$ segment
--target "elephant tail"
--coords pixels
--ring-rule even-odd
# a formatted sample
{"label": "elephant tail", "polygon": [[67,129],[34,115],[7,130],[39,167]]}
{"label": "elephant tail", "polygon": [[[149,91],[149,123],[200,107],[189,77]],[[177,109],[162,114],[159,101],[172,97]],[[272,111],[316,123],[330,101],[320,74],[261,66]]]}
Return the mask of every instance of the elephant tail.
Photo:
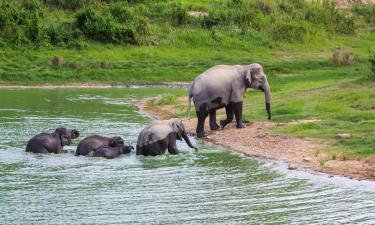
{"label": "elephant tail", "polygon": [[190,120],[191,116],[191,100],[193,96],[192,93],[191,89],[189,90],[188,103],[189,101],[188,106],[188,117]]}

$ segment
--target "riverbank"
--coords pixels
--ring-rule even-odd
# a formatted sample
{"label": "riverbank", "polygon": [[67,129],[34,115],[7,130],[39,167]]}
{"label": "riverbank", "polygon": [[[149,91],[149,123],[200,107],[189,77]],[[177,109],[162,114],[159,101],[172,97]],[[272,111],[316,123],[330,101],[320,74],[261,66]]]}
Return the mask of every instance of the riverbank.
{"label": "riverbank", "polygon": [[[289,135],[281,134],[273,130],[276,128],[286,126],[286,123],[263,121],[246,122],[246,128],[242,129],[236,129],[234,123],[223,129],[216,131],[209,131],[208,127],[204,128],[208,133],[204,140],[242,154],[246,156],[263,158],[282,161],[286,162],[289,169],[307,169],[312,172],[316,171],[330,174],[343,176],[358,179],[375,180],[375,163],[371,160],[351,160],[334,156],[323,150],[330,145],[326,141],[310,138],[300,138]],[[179,109],[169,105],[155,105],[153,99],[144,99],[136,105],[141,112],[145,112],[153,118],[158,119],[167,119],[173,117]],[[197,121],[194,117],[190,119],[182,116],[185,127],[189,133],[194,134]],[[185,98],[178,98],[179,104],[187,104]],[[292,122],[301,124],[312,122],[302,120]],[[221,111],[218,114],[218,118],[222,117],[225,112]]]}
{"label": "riverbank", "polygon": [[23,85],[1,84],[0,82],[0,88],[9,89],[41,89],[39,88],[48,89],[73,88],[92,88],[96,89],[105,88],[152,88],[150,87],[156,88],[160,87],[161,88],[185,88],[190,84],[186,82],[167,82],[169,83],[151,84],[116,84],[94,83],[77,83],[59,84],[61,85],[56,84],[52,84],[48,83],[36,85]]}

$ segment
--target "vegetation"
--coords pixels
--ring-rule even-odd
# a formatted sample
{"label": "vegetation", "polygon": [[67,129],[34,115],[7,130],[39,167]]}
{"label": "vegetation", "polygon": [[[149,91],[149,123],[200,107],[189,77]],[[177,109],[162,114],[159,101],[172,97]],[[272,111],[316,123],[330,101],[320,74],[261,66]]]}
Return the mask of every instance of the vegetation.
{"label": "vegetation", "polygon": [[[300,136],[324,139],[332,143],[332,153],[345,157],[369,157],[375,155],[375,104],[374,53],[369,54],[369,48],[375,44],[374,17],[375,5],[356,5],[348,9],[338,9],[328,1],[322,2],[297,0],[180,0],[176,1],[146,0],[26,0],[9,1],[0,0],[0,83],[8,84],[76,83],[80,82],[121,84],[138,83],[156,83],[180,81],[190,81],[198,74],[215,64],[247,64],[254,61],[263,64],[272,89],[272,100],[273,120],[282,122],[303,119],[309,122],[281,126],[276,130]],[[251,91],[246,96],[245,118],[252,120],[266,119],[263,93]],[[353,139],[338,140],[334,138],[336,133],[352,133]],[[176,96],[168,96],[160,104],[177,104]],[[337,51],[337,59],[332,59],[333,51]]]}

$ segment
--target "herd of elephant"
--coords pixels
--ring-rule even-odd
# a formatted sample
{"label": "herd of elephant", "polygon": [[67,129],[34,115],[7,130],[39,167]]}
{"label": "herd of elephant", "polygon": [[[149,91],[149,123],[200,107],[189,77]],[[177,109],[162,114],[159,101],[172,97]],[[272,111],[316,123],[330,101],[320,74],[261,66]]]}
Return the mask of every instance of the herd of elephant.
{"label": "herd of elephant", "polygon": [[[259,89],[263,91],[265,95],[266,105],[266,110],[268,114],[268,119],[271,119],[270,94],[270,87],[261,65],[255,63],[243,66],[239,65],[232,66],[224,65],[214,66],[201,74],[194,80],[189,90],[189,116],[191,107],[191,98],[193,100],[198,120],[196,130],[197,137],[200,138],[205,135],[204,128],[205,119],[209,116],[209,124],[211,130],[217,130],[232,122],[235,116],[237,128],[245,128],[242,118],[243,104],[243,99],[247,88]],[[169,154],[178,154],[178,150],[176,146],[176,140],[185,140],[189,147],[198,150],[191,142],[180,119],[172,119],[170,120],[162,120],[153,122],[141,131],[138,137],[136,149],[136,154],[141,155],[152,156],[164,154],[168,148]],[[81,140],[76,149],[75,155],[89,155],[111,159],[117,157],[122,154],[130,153],[135,148],[131,145],[126,145],[121,137],[108,137],[97,135],[92,135]],[[71,140],[79,136],[79,131],[74,129],[58,128],[52,133],[41,133],[31,138],[27,144],[25,152],[44,153],[60,153],[64,146],[71,144]],[[227,119],[220,121],[220,127],[216,121],[216,110],[225,107]]]}

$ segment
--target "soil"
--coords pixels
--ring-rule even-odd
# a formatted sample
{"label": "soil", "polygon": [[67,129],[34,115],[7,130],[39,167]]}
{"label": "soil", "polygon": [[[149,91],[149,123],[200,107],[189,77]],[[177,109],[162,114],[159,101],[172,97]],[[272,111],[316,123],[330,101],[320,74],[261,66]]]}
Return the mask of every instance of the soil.
{"label": "soil", "polygon": [[[351,178],[371,180],[375,180],[375,163],[371,160],[355,160],[339,159],[323,151],[329,145],[320,140],[305,138],[300,138],[288,135],[279,134],[272,132],[272,128],[285,125],[281,123],[266,121],[255,121],[245,123],[246,127],[238,130],[233,122],[223,129],[215,131],[210,131],[206,120],[206,125],[205,130],[208,134],[202,139],[242,154],[246,156],[263,158],[283,161],[287,163],[288,168],[295,169],[306,170],[313,173],[317,171],[334,175],[345,176]],[[178,108],[172,105],[166,106],[156,106],[153,99],[144,99],[136,105],[140,111],[147,114],[154,119],[169,119],[175,114],[179,112]],[[197,122],[196,118],[182,118],[187,131],[191,134],[195,135],[195,130]],[[187,105],[187,97],[179,98],[179,104]],[[223,117],[224,111],[218,111],[218,120]],[[307,121],[294,121],[292,123],[303,123]]]}

